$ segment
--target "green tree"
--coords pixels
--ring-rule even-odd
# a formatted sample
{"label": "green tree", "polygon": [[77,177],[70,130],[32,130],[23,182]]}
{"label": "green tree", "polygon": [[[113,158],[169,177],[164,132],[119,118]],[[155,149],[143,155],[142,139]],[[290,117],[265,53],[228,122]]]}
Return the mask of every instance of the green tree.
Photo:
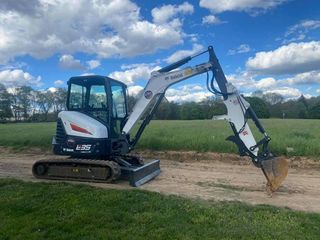
{"label": "green tree", "polygon": [[262,95],[262,99],[266,102],[272,105],[276,104],[281,103],[284,101],[284,97],[282,95],[275,93],[267,93]]}
{"label": "green tree", "polygon": [[36,102],[39,109],[43,115],[44,116],[44,120],[46,121],[48,117],[48,114],[50,110],[53,106],[54,102],[54,94],[56,94],[49,91],[36,91]]}
{"label": "green tree", "polygon": [[198,104],[194,102],[188,102],[181,105],[181,119],[189,120],[200,119],[204,117],[201,115],[201,111]]}
{"label": "green tree", "polygon": [[301,106],[299,111],[298,113],[298,117],[300,118],[304,118],[302,119],[308,118],[308,116],[309,108],[307,99],[302,95],[301,96],[297,101],[297,102],[302,104],[304,106]]}
{"label": "green tree", "polygon": [[320,103],[319,103],[315,105],[310,108],[309,113],[310,118],[316,119],[320,119]]}
{"label": "green tree", "polygon": [[4,85],[2,84],[0,84],[0,118],[1,120],[12,117],[11,102],[11,96],[8,92]]}
{"label": "green tree", "polygon": [[177,103],[173,102],[169,102],[170,111],[169,118],[167,119],[173,120],[180,119],[179,111],[180,107]]}
{"label": "green tree", "polygon": [[213,115],[215,116],[227,114],[227,109],[225,105],[222,101],[219,101],[215,102],[215,103],[213,107]]}
{"label": "green tree", "polygon": [[155,113],[155,118],[158,119],[168,119],[170,120],[179,119],[179,106],[178,104],[174,102],[170,102],[165,98],[164,98]]}
{"label": "green tree", "polygon": [[53,95],[53,109],[54,113],[57,113],[65,109],[66,107],[67,94],[67,90],[63,88],[57,88]]}
{"label": "green tree", "polygon": [[30,109],[31,111],[32,94],[33,89],[31,87],[27,86],[24,86],[16,88],[16,97],[15,95],[16,100],[17,108],[19,108],[22,112],[24,119],[26,119],[29,117]]}
{"label": "green tree", "polygon": [[282,118],[282,117],[287,118],[306,118],[308,114],[308,111],[306,107],[302,102],[295,100],[291,100],[280,104],[277,104],[270,106],[270,111],[272,116]]}
{"label": "green tree", "polygon": [[270,113],[267,105],[263,99],[256,97],[246,97],[245,99],[249,102],[252,108],[255,112],[258,118],[268,118],[270,117]]}
{"label": "green tree", "polygon": [[128,110],[129,113],[132,112],[134,106],[137,100],[137,98],[131,95],[130,94],[127,98]]}

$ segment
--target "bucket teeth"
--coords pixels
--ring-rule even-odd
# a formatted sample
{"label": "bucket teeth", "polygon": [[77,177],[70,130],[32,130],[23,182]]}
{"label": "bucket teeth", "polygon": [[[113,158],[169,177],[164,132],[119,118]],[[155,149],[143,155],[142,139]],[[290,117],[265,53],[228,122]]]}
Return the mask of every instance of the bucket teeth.
{"label": "bucket teeth", "polygon": [[267,186],[268,187],[270,192],[273,192],[277,190],[288,174],[289,164],[287,160],[280,158],[276,158],[274,157],[267,160],[263,160],[261,163],[261,167],[264,174],[267,180],[268,181]]}

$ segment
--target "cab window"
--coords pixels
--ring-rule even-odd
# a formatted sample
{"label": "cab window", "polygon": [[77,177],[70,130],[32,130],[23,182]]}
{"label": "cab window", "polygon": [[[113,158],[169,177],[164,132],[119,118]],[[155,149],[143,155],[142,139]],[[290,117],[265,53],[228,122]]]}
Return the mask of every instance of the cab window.
{"label": "cab window", "polygon": [[91,109],[106,109],[107,107],[107,97],[105,89],[106,88],[102,85],[92,85],[90,89],[90,93],[88,107]]}
{"label": "cab window", "polygon": [[104,85],[92,85],[90,88],[90,92],[89,97],[87,110],[89,114],[93,115],[96,118],[106,123],[108,122],[109,115],[108,110],[108,106],[106,90]]}
{"label": "cab window", "polygon": [[69,107],[70,110],[83,109],[85,106],[86,88],[83,86],[75,84],[71,84],[70,90]]}
{"label": "cab window", "polygon": [[126,109],[125,94],[124,89],[122,85],[116,82],[112,82],[111,85],[112,97],[113,113],[112,111],[113,117],[114,118],[122,118],[126,117]]}

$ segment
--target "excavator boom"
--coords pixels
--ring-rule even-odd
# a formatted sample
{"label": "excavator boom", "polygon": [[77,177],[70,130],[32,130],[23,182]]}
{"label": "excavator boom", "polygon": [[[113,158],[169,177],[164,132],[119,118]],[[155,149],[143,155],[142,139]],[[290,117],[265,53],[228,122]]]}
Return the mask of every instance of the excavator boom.
{"label": "excavator boom", "polygon": [[[135,137],[130,142],[130,148],[132,149],[139,139],[144,129],[151,119],[166,91],[172,85],[199,74],[212,72],[212,79],[207,78],[207,87],[209,91],[216,95],[220,95],[227,109],[227,119],[235,135],[226,138],[238,146],[240,156],[250,156],[255,166],[261,168],[267,180],[270,191],[275,191],[281,184],[287,175],[288,171],[288,161],[276,158],[269,150],[268,145],[271,139],[268,135],[248,102],[241,96],[236,88],[232,84],[227,81],[220,64],[217,58],[212,46],[209,46],[207,50],[188,57],[152,73],[149,81],[143,91],[143,93],[137,102],[123,129],[123,134],[129,134],[142,115],[146,113],[147,109],[150,109],[139,129]],[[192,67],[188,67],[180,70],[175,70],[185,64],[194,58],[205,53],[209,53],[209,62]],[[248,124],[248,118],[251,118],[262,135],[262,139],[257,143]],[[215,80],[220,90],[217,90],[214,84]]]}

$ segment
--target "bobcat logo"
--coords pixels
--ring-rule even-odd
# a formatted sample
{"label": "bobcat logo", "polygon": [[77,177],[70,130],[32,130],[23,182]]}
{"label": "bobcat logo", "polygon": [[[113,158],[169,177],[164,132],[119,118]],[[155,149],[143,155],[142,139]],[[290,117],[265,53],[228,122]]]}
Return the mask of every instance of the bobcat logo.
{"label": "bobcat logo", "polygon": [[149,90],[145,92],[144,95],[146,99],[151,99],[153,95],[152,91]]}

